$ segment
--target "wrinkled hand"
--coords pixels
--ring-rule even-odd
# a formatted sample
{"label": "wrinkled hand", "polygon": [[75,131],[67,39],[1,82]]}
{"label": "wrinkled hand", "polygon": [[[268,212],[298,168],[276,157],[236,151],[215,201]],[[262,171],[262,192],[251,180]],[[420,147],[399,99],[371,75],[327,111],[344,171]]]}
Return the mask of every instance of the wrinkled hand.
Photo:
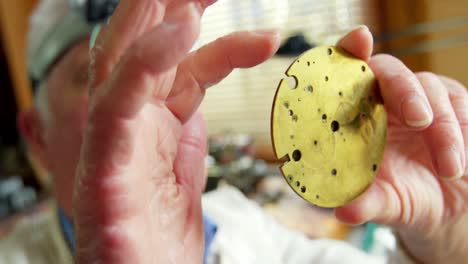
{"label": "wrinkled hand", "polygon": [[269,58],[278,49],[279,37],[277,32],[246,32],[230,34],[194,52],[188,53],[199,34],[200,19],[204,10],[213,0],[174,1],[168,0],[122,0],[109,24],[102,29],[92,53],[89,116],[75,181],[74,204],[74,219],[77,245],[76,263],[201,263],[203,251],[203,234],[201,204],[201,194],[205,184],[204,158],[206,154],[206,131],[201,115],[196,112],[207,87],[220,81],[236,67],[251,67]]}
{"label": "wrinkled hand", "polygon": [[372,50],[372,37],[365,27],[352,32],[339,42],[345,49],[364,60],[368,61],[378,81],[388,116],[388,127],[387,142],[383,160],[376,179],[369,189],[360,197],[347,206],[336,210],[337,217],[345,222],[357,224],[369,221],[391,225],[399,230],[403,240],[412,255],[425,263],[442,261],[446,263],[463,263],[458,261],[468,256],[466,237],[468,233],[468,177],[460,178],[467,175],[468,166],[468,93],[465,87],[456,81],[430,73],[413,73],[399,60],[388,55],[378,55],[370,58]]}

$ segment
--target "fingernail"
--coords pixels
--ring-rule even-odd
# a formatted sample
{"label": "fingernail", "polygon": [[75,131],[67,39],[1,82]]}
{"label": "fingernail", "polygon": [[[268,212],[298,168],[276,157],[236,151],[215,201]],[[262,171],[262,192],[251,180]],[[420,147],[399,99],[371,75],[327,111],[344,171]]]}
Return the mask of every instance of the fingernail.
{"label": "fingernail", "polygon": [[405,121],[408,126],[415,127],[420,127],[428,125],[432,122],[432,116],[431,112],[426,103],[420,96],[414,96],[405,100],[402,104],[402,111]]}
{"label": "fingernail", "polygon": [[367,25],[359,25],[355,27],[350,30],[340,38],[337,42],[338,43],[340,43],[342,39],[343,39],[347,36],[352,32],[358,30],[364,30],[370,32],[370,31]]}
{"label": "fingernail", "polygon": [[450,148],[443,151],[438,154],[437,161],[437,165],[439,176],[450,180],[454,180],[460,178],[463,174],[461,159],[460,153],[454,148]]}
{"label": "fingernail", "polygon": [[360,29],[368,31],[370,31],[367,25],[360,25],[356,27],[352,30],[351,31],[357,30]]}
{"label": "fingernail", "polygon": [[372,34],[369,29],[370,28],[365,25],[360,25],[356,27],[355,27],[347,32],[342,36],[341,37],[336,43],[339,43],[344,39],[349,36],[350,33],[358,30],[363,30],[368,32]]}
{"label": "fingernail", "polygon": [[370,31],[367,25],[359,25],[355,27],[347,32],[347,34],[345,34],[345,36],[354,31],[360,30],[364,30],[370,32]]}

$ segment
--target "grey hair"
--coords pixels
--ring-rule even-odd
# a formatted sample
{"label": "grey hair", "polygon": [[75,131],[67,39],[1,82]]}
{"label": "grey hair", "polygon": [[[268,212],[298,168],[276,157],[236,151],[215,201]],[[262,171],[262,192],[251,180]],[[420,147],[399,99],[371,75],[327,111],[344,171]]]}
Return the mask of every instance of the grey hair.
{"label": "grey hair", "polygon": [[46,125],[50,122],[51,118],[51,115],[48,102],[48,91],[45,80],[38,85],[38,86],[34,100],[35,106],[38,111],[39,115],[41,121]]}

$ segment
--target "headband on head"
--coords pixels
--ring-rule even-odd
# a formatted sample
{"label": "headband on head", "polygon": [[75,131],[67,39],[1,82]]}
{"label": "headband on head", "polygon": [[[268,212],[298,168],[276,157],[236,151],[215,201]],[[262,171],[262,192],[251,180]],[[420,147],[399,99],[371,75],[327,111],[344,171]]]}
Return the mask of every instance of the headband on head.
{"label": "headband on head", "polygon": [[27,65],[29,74],[34,88],[44,79],[52,65],[63,52],[80,39],[91,33],[94,27],[106,20],[113,12],[119,1],[115,0],[68,0],[68,4],[65,0],[43,0],[33,14],[30,25],[30,29],[28,37],[28,48]]}

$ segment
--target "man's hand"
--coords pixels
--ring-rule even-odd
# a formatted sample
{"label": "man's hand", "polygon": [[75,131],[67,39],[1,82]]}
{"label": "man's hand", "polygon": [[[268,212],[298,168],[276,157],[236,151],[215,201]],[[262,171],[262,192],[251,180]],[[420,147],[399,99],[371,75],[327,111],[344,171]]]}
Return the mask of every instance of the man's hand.
{"label": "man's hand", "polygon": [[456,81],[430,73],[413,73],[399,60],[388,55],[369,56],[372,52],[372,36],[366,28],[360,28],[345,36],[338,44],[361,59],[368,61],[379,83],[380,90],[388,115],[388,130],[386,147],[384,158],[375,181],[365,193],[349,205],[336,210],[337,217],[345,222],[357,224],[369,221],[391,225],[398,230],[405,246],[415,258],[425,263],[461,263],[468,258],[468,245],[465,240],[468,235],[468,213],[467,209],[468,199],[468,177],[460,178],[467,175],[468,153],[468,93],[465,87]]}
{"label": "man's hand", "polygon": [[204,10],[213,0],[174,1],[168,0],[122,0],[109,24],[104,27],[92,52],[92,59],[88,121],[76,175],[74,199],[74,220],[76,228],[76,263],[201,263],[203,251],[203,237],[201,203],[201,195],[205,182],[204,158],[206,154],[206,132],[202,116],[196,112],[207,87],[220,81],[235,68],[253,66],[267,59],[274,54],[279,44],[278,32],[245,32],[228,35],[192,53],[188,53],[199,34],[200,19]]}

